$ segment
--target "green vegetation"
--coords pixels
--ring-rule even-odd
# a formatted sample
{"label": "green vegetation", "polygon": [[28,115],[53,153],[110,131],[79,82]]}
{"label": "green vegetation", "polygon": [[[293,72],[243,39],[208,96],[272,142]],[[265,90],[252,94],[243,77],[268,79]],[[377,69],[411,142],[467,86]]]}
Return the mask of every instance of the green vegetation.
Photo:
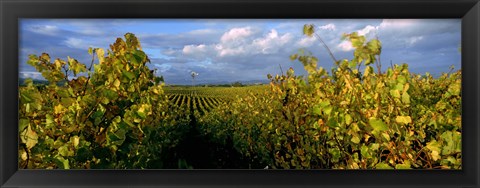
{"label": "green vegetation", "polygon": [[[69,57],[66,61],[60,59],[52,60],[48,54],[30,56],[28,63],[36,68],[49,82],[45,85],[38,85],[27,79],[19,94],[19,167],[47,169],[94,168],[134,169],[153,168],[250,168],[307,169],[461,169],[461,71],[446,73],[437,79],[429,75],[417,75],[410,73],[406,64],[392,66],[382,73],[379,58],[382,48],[379,40],[375,39],[368,41],[355,33],[347,34],[343,38],[350,41],[355,49],[353,59],[334,60],[335,66],[330,72],[317,65],[317,58],[306,52],[301,51],[291,56],[291,60],[298,61],[304,65],[307,75],[297,76],[291,68],[283,75],[266,75],[270,80],[270,85],[246,86],[239,83],[232,87],[199,87],[165,86],[162,78],[154,75],[145,64],[150,61],[141,48],[140,43],[133,34],[127,33],[124,39],[117,39],[107,52],[100,48],[88,49],[93,58],[89,66]],[[307,36],[315,37],[314,26],[306,25],[303,30]],[[75,79],[67,79],[69,75],[75,75]]]}

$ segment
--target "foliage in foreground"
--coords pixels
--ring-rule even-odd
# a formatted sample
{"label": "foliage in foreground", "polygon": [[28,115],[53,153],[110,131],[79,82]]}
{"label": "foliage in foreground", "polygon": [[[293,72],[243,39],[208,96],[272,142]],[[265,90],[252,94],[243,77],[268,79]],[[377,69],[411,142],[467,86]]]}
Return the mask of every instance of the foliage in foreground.
{"label": "foliage in foreground", "polygon": [[[49,85],[37,86],[27,79],[25,87],[20,87],[19,100],[19,168],[137,168],[165,168],[164,161],[176,148],[192,122],[196,122],[202,135],[213,143],[226,146],[228,141],[254,168],[268,166],[275,168],[323,169],[450,168],[461,169],[461,71],[450,73],[434,78],[428,74],[423,76],[410,73],[406,64],[392,66],[385,72],[380,71],[381,42],[375,39],[368,41],[355,33],[345,35],[355,48],[354,59],[335,61],[335,67],[329,72],[317,65],[317,59],[310,54],[302,52],[292,55],[290,59],[301,61],[308,74],[304,77],[295,75],[293,69],[289,69],[285,75],[268,76],[271,81],[269,90],[259,90],[232,100],[226,105],[220,105],[197,119],[193,113],[169,103],[160,77],[156,77],[146,65],[149,61],[134,34],[126,33],[125,40],[119,38],[106,53],[103,49],[89,49],[93,61],[89,67],[72,58],[51,60],[48,54],[30,56],[28,63],[36,68],[48,81]],[[314,36],[313,27],[308,25],[304,29],[305,35]],[[76,79],[68,80],[72,74]],[[94,64],[96,58],[99,64]]]}
{"label": "foliage in foreground", "polygon": [[[162,162],[165,158],[168,150],[176,146],[184,128],[182,125],[188,124],[189,117],[174,107],[168,106],[168,101],[162,90],[162,79],[154,75],[145,64],[150,61],[141,48],[140,43],[133,34],[127,33],[124,40],[119,37],[106,54],[102,48],[88,49],[93,58],[89,67],[69,57],[67,61],[59,59],[53,60],[45,53],[40,56],[31,55],[28,63],[36,68],[48,81],[50,85],[37,87],[30,80],[26,80],[26,87],[20,87],[19,132],[20,136],[19,159],[20,168],[148,168],[162,168]],[[69,80],[68,76],[73,74],[77,78]],[[98,60],[98,64],[94,64],[95,56]],[[64,84],[57,84],[62,80]]]}
{"label": "foliage in foreground", "polygon": [[[222,106],[201,119],[205,135],[211,139],[221,143],[230,140],[234,143],[234,147],[259,167],[267,165],[275,168],[318,169],[391,169],[426,168],[461,169],[461,70],[435,78],[428,74],[423,76],[410,73],[407,64],[391,66],[386,72],[381,72],[379,58],[381,51],[381,43],[376,38],[367,42],[365,37],[352,33],[344,36],[355,48],[353,60],[338,60],[329,74],[323,67],[317,67],[317,58],[304,52],[292,55],[290,59],[300,61],[308,73],[307,77],[295,76],[292,68],[284,75],[269,76],[271,89],[263,94],[251,95],[237,100],[229,106]],[[306,25],[303,32],[310,37],[314,35],[313,26]],[[376,65],[377,73],[372,66]],[[361,65],[365,66],[361,72]]]}

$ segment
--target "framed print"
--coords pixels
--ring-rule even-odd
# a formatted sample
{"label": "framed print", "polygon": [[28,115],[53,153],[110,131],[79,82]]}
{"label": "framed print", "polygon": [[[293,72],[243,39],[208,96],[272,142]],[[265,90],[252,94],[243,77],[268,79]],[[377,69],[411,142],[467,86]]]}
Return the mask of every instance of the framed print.
{"label": "framed print", "polygon": [[479,4],[477,0],[451,1],[283,1],[277,0],[255,1],[117,1],[111,0],[89,1],[42,1],[5,0],[0,3],[1,19],[0,135],[0,186],[5,187],[163,187],[168,186],[211,187],[478,187],[479,177],[479,99]]}

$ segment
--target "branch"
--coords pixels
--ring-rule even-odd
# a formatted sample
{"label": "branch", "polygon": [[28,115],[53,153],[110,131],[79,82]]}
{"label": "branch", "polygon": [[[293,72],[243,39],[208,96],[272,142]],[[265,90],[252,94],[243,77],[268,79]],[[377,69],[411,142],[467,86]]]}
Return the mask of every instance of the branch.
{"label": "branch", "polygon": [[[315,34],[316,38],[318,38],[322,44],[327,50],[330,56],[334,62],[337,62],[337,60],[334,56],[332,52],[328,46],[326,44],[316,32]],[[314,26],[316,27],[315,24]]]}
{"label": "branch", "polygon": [[93,65],[95,58],[95,51],[97,50],[94,50],[92,54],[92,58],[91,63],[88,69],[88,73],[89,73],[86,81],[84,87],[82,94],[82,96],[84,96],[87,88],[87,86],[91,76],[90,73],[91,73],[91,69]]}

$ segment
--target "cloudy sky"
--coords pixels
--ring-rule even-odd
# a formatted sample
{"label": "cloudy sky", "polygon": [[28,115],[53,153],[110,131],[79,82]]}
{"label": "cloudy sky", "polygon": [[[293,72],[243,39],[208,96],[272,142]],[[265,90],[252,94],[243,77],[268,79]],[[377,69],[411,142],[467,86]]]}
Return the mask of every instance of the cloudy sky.
{"label": "cloudy sky", "polygon": [[144,50],[153,62],[147,66],[158,70],[157,75],[163,75],[167,84],[191,84],[191,71],[199,73],[196,83],[213,83],[258,80],[267,80],[267,74],[280,74],[280,66],[285,70],[292,66],[298,76],[305,73],[300,62],[291,62],[288,57],[302,48],[311,52],[320,59],[319,65],[329,70],[333,63],[325,49],[317,39],[302,36],[303,24],[315,24],[317,32],[333,52],[336,59],[352,58],[353,50],[349,42],[341,40],[342,33],[356,32],[370,39],[377,36],[383,45],[381,59],[384,69],[393,64],[409,63],[410,72],[421,73],[429,72],[434,75],[449,71],[449,66],[454,65],[456,69],[460,69],[461,56],[459,49],[461,38],[461,19],[424,19],[412,20],[398,19],[394,20],[370,19],[337,19],[302,20],[287,19],[279,20],[197,19],[123,19],[119,20],[81,19],[21,19],[19,27],[20,35],[20,77],[43,79],[32,67],[26,64],[28,54],[49,53],[51,57],[65,59],[69,56],[87,64],[91,58],[87,51],[89,47],[106,48],[118,38],[129,32],[134,33],[139,39]]}

